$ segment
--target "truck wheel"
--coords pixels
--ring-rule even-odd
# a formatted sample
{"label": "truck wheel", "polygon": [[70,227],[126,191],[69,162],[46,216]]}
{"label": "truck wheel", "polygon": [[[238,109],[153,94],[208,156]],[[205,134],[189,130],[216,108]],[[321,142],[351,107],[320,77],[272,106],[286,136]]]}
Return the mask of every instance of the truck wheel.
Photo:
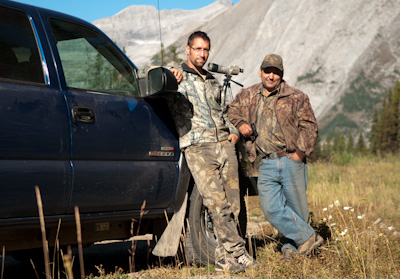
{"label": "truck wheel", "polygon": [[[195,185],[191,194],[190,198],[188,218],[188,227],[186,231],[186,250],[188,262],[200,265],[214,264],[215,260],[215,250],[217,246],[217,240],[216,235],[214,232],[214,226],[207,208],[203,204],[203,200],[198,190],[196,185]],[[244,239],[246,231],[247,221],[246,209],[244,200],[241,196],[241,211],[239,215],[240,228],[238,229]]]}

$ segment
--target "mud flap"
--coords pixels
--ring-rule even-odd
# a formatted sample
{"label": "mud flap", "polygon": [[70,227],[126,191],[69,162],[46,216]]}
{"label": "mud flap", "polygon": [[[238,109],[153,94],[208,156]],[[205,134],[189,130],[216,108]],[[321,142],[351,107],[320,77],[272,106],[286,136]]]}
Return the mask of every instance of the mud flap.
{"label": "mud flap", "polygon": [[187,205],[188,194],[187,191],[183,203],[179,210],[174,214],[164,232],[154,248],[152,252],[153,255],[162,257],[175,256],[178,250],[180,239],[181,234],[184,223],[185,214]]}

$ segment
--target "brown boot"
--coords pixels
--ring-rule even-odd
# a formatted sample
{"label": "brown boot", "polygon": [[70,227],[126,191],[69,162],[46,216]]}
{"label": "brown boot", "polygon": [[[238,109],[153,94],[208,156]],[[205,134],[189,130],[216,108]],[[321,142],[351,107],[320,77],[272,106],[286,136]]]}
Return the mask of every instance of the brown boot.
{"label": "brown boot", "polygon": [[315,232],[314,233],[305,243],[304,243],[298,247],[298,253],[302,255],[307,255],[311,254],[314,250],[322,244],[324,240],[320,235]]}

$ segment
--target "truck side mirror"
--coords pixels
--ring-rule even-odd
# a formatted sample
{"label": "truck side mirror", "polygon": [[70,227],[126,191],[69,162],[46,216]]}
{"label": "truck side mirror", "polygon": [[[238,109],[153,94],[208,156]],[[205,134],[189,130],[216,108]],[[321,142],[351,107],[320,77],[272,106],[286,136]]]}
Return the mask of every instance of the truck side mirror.
{"label": "truck side mirror", "polygon": [[139,81],[140,85],[141,95],[143,97],[155,96],[163,93],[172,92],[176,92],[178,88],[177,80],[176,79],[172,72],[165,68],[161,67],[150,69],[145,77]]}

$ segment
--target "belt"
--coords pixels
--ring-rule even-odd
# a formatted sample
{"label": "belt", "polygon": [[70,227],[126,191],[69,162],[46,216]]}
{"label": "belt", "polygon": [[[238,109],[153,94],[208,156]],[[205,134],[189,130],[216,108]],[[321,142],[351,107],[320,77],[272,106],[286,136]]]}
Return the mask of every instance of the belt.
{"label": "belt", "polygon": [[281,150],[283,151],[280,151],[273,153],[270,154],[265,156],[264,159],[277,159],[282,157],[286,155],[286,151],[285,150]]}

